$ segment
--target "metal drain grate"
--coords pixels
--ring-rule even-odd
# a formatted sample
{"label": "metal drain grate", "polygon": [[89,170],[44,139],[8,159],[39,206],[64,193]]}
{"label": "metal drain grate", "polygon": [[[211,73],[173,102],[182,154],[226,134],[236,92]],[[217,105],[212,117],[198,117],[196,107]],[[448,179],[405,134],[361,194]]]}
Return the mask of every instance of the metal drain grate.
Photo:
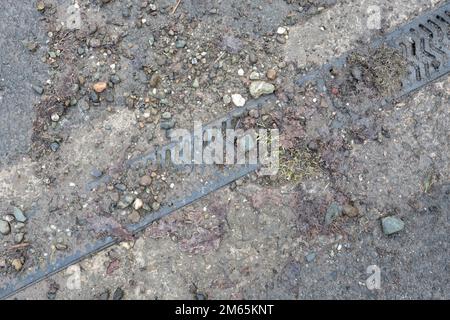
{"label": "metal drain grate", "polygon": [[[397,98],[409,93],[450,72],[450,4],[445,4],[444,6],[432,12],[423,15],[380,40],[373,43],[375,47],[385,44],[401,51],[408,63],[409,74],[407,78],[403,80],[402,90],[396,93],[392,98]],[[201,198],[258,169],[259,165],[242,165],[230,167],[225,170],[216,170],[209,175],[207,184],[199,183],[194,183],[186,195],[161,208],[158,212],[147,215],[138,223],[127,227],[128,231],[133,234],[140,232],[153,222]],[[24,277],[9,283],[0,289],[0,298],[6,298],[25,288],[38,282],[100,251],[117,243],[118,239],[111,237],[107,237],[88,245],[81,250],[54,262],[49,262],[45,267],[34,270]],[[275,101],[276,97],[272,95],[260,99],[248,102],[245,108],[238,108],[224,117],[209,124],[204,128],[231,128],[235,126],[235,120],[248,110],[254,108],[260,108]],[[298,85],[314,79],[322,90],[326,91],[325,80],[331,68],[345,66],[346,56],[343,56],[319,70],[304,76],[297,80]],[[155,160],[160,154],[163,158],[168,150],[173,153],[173,145],[170,144],[128,161],[128,166],[136,166]],[[100,181],[93,181],[86,186],[90,189],[95,187]]]}
{"label": "metal drain grate", "polygon": [[[397,29],[384,37],[373,42],[370,47],[374,48],[378,48],[383,45],[399,51],[407,62],[408,74],[405,79],[402,79],[402,88],[390,96],[384,98],[385,102],[400,98],[445,75],[450,72],[450,3],[447,3],[439,8],[418,17],[409,23]],[[320,69],[305,75],[303,75],[295,82],[300,85],[312,80],[324,84],[322,89],[327,92],[325,85],[330,76],[330,70],[338,70],[345,67],[348,56],[348,53],[325,65]]]}
{"label": "metal drain grate", "polygon": [[408,24],[388,35],[384,41],[388,45],[401,51],[403,56],[408,62],[408,66],[409,72],[407,78],[403,82],[403,87],[402,91],[398,93],[397,97],[407,94],[433,81],[450,72],[450,4],[445,4],[444,6],[428,14],[423,15]]}

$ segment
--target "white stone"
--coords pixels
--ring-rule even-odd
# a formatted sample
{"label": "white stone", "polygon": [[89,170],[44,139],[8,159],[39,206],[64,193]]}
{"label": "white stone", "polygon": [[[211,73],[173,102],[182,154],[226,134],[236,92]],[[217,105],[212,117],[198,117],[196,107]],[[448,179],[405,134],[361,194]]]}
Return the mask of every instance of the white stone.
{"label": "white stone", "polygon": [[245,98],[241,97],[243,96],[239,94],[233,94],[232,97],[232,101],[234,105],[238,107],[242,107],[244,106],[246,102]]}

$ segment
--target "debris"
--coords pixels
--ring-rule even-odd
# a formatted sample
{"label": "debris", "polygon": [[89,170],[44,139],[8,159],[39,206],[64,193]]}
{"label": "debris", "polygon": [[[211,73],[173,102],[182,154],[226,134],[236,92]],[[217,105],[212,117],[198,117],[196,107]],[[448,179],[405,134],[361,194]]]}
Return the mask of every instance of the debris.
{"label": "debris", "polygon": [[250,88],[250,93],[253,98],[258,98],[263,95],[272,94],[275,90],[275,86],[272,84],[268,83],[264,81],[256,81],[251,83]]}
{"label": "debris", "polygon": [[113,296],[113,300],[122,300],[124,296],[124,291],[119,287],[114,291]]}
{"label": "debris", "polygon": [[0,221],[0,234],[4,235],[8,235],[11,231],[11,229],[10,225],[7,221],[1,220]]}
{"label": "debris", "polygon": [[239,94],[232,94],[231,98],[234,105],[238,107],[242,107],[244,106],[246,102],[245,98],[241,97],[243,96]]}
{"label": "debris", "polygon": [[336,203],[334,202],[332,203],[331,203],[327,210],[325,218],[325,225],[330,225],[342,212],[343,208]]}
{"label": "debris", "polygon": [[16,220],[16,221],[21,222],[26,222],[27,220],[26,216],[23,213],[19,208],[15,207],[13,209],[13,214]]}
{"label": "debris", "polygon": [[277,71],[274,69],[270,69],[268,70],[266,75],[269,80],[275,80],[277,76]]}
{"label": "debris", "polygon": [[403,230],[405,225],[403,221],[395,217],[390,216],[392,217],[386,217],[382,219],[382,228],[385,235],[390,235],[398,232],[402,230]]}
{"label": "debris", "polygon": [[107,89],[107,83],[105,82],[98,82],[93,85],[93,88],[95,92],[100,93]]}

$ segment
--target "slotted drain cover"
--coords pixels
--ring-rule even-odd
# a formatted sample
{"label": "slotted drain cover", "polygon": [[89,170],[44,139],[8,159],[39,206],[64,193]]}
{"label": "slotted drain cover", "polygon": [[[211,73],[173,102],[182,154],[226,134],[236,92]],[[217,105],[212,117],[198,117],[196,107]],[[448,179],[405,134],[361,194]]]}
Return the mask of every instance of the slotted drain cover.
{"label": "slotted drain cover", "polygon": [[[382,97],[386,101],[390,101],[401,97],[445,75],[450,72],[450,3],[446,3],[441,7],[431,12],[421,15],[409,23],[399,28],[382,38],[375,41],[371,44],[371,48],[378,48],[384,46],[391,48],[399,52],[407,62],[407,76],[403,79],[401,79],[402,85],[400,89],[388,96]],[[320,69],[312,72],[306,75],[302,75],[296,82],[300,85],[312,80],[324,84],[322,89],[326,92],[326,88],[330,78],[330,70],[339,70],[345,68],[349,54],[346,54],[325,65]]]}
{"label": "slotted drain cover", "polygon": [[[419,17],[380,40],[373,43],[374,47],[386,45],[399,51],[408,62],[408,76],[402,80],[402,88],[387,99],[398,98],[450,72],[450,4],[445,4],[443,7]],[[259,165],[235,165],[225,169],[216,167],[201,177],[209,182],[206,184],[202,181],[193,181],[182,197],[143,218],[138,224],[126,226],[128,231],[134,234],[144,229],[153,222],[250,173],[258,169]],[[97,252],[111,246],[120,240],[112,237],[108,237],[87,245],[82,249],[55,261],[49,261],[45,266],[34,270],[23,277],[7,283],[0,290],[0,298],[5,298],[64,269]],[[245,108],[237,109],[226,116],[204,127],[230,128],[234,127],[233,119],[252,108],[259,108],[275,102],[276,97],[272,95],[260,99],[248,102]],[[321,89],[326,88],[326,81],[330,68],[344,66],[347,57],[344,56],[325,66],[321,69],[297,80],[298,85],[314,79]],[[150,152],[128,162],[131,167],[154,160],[158,154],[165,154],[165,150],[170,150],[173,146],[167,145],[158,150]],[[92,189],[98,181],[92,181],[87,187]]]}

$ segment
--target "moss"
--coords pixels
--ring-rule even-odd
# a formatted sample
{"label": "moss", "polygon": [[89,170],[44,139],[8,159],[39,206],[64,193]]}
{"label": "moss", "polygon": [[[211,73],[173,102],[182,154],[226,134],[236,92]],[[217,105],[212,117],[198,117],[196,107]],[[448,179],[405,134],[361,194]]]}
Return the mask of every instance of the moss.
{"label": "moss", "polygon": [[366,85],[373,87],[380,94],[384,96],[389,96],[401,89],[403,80],[407,74],[407,63],[398,50],[384,46],[375,49],[371,49],[365,53],[352,53],[347,60],[350,70],[354,69],[355,67],[360,69],[362,73],[363,79]]}
{"label": "moss", "polygon": [[298,148],[290,150],[284,149],[280,150],[279,166],[278,177],[280,182],[293,183],[297,183],[308,177],[318,174],[320,171],[320,160],[318,156],[314,153],[307,149]]}

